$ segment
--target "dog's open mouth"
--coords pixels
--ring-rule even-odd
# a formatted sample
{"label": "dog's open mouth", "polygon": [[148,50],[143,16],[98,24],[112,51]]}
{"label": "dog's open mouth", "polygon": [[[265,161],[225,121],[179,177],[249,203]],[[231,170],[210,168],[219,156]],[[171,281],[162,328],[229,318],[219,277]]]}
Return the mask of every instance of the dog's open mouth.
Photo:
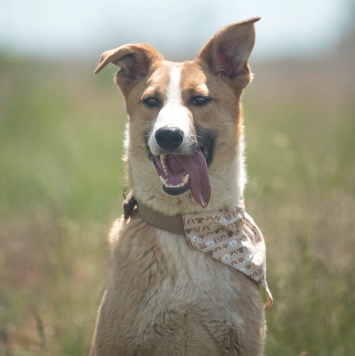
{"label": "dog's open mouth", "polygon": [[180,195],[190,189],[192,195],[195,200],[201,207],[206,208],[209,202],[211,194],[211,188],[209,180],[207,163],[210,150],[210,145],[205,145],[195,151],[193,155],[164,154],[159,156],[152,156],[152,159],[161,181],[164,192],[171,195]]}

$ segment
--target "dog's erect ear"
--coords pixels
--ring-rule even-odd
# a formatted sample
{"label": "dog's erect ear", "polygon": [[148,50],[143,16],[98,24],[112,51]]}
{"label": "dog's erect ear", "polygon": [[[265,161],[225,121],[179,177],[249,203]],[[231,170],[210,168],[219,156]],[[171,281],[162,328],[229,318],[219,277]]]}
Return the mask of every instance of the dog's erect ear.
{"label": "dog's erect ear", "polygon": [[198,60],[201,60],[206,63],[211,71],[220,77],[226,77],[238,87],[243,88],[249,83],[251,78],[250,71],[248,64],[248,59],[254,45],[255,39],[255,34],[254,23],[260,20],[260,17],[256,17],[251,19],[225,27],[215,34],[215,35],[204,47],[198,55]]}
{"label": "dog's erect ear", "polygon": [[151,64],[155,61],[159,61],[164,59],[162,55],[152,46],[145,44],[128,44],[130,45],[125,45],[118,48],[106,51],[102,54],[98,65],[94,72],[94,75],[98,73],[107,65],[111,63],[120,67],[121,67],[120,74],[126,77],[126,79],[139,79],[145,76],[147,73]]}

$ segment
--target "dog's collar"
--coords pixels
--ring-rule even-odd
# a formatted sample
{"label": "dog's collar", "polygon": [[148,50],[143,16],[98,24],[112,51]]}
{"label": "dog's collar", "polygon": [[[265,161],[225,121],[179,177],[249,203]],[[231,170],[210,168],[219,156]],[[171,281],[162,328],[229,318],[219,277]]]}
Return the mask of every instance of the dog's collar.
{"label": "dog's collar", "polygon": [[185,235],[183,219],[183,215],[168,216],[161,214],[146,206],[137,202],[133,195],[131,190],[128,194],[124,193],[124,197],[125,199],[123,203],[124,219],[126,220],[132,215],[133,211],[137,206],[138,212],[140,216],[146,223],[160,229],[173,233]]}
{"label": "dog's collar", "polygon": [[150,225],[155,227],[172,233],[185,235],[185,232],[183,219],[183,215],[166,216],[157,212],[142,204],[138,203],[138,212],[141,218]]}
{"label": "dog's collar", "polygon": [[138,203],[130,192],[127,196],[123,204],[124,210],[124,218],[127,220],[137,206],[138,208],[138,214],[146,223],[155,227],[172,233],[185,235],[191,248],[202,251],[217,260],[242,272],[265,288],[267,295],[267,302],[265,306],[268,309],[272,304],[272,295],[268,287],[266,280],[266,252],[264,239],[260,230],[253,220],[245,211],[243,198],[238,204],[228,209],[222,209],[217,212],[168,216],[161,214],[142,204]]}

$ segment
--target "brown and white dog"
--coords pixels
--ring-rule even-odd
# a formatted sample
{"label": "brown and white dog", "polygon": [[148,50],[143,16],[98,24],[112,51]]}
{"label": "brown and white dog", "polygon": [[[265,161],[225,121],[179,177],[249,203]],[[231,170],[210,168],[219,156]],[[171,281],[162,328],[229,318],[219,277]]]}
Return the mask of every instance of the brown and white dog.
{"label": "brown and white dog", "polygon": [[92,348],[92,355],[262,355],[266,330],[263,305],[258,284],[243,273],[191,248],[183,234],[170,232],[168,228],[157,228],[140,216],[140,205],[163,220],[186,214],[213,212],[232,206],[242,197],[245,182],[243,129],[242,112],[240,101],[243,90],[251,80],[248,59],[253,47],[255,38],[254,24],[260,18],[253,18],[246,21],[228,26],[219,31],[204,47],[195,60],[178,63],[166,61],[156,49],[146,44],[130,44],[103,53],[95,73],[100,72],[109,62],[121,68],[116,77],[116,82],[124,95],[129,118],[125,144],[129,186],[138,204],[132,212],[114,223],[110,238],[112,250],[111,283],[104,296],[99,312]]}

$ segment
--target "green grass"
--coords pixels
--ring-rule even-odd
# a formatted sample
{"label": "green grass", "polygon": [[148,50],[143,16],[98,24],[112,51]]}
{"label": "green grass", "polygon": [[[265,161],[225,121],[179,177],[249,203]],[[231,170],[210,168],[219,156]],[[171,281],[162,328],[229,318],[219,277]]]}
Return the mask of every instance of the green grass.
{"label": "green grass", "polygon": [[[112,83],[113,68],[96,77],[91,76],[92,69],[81,63],[36,63],[25,60],[4,60],[0,60],[0,349],[0,355],[82,355],[88,353],[98,305],[107,283],[109,252],[106,236],[111,223],[121,212],[122,191],[125,184],[123,166],[121,161],[123,132],[126,118],[122,97]],[[353,100],[355,86],[354,73],[329,62],[321,66],[289,64],[254,65],[255,80],[244,96],[249,182],[246,191],[247,209],[261,227],[267,240],[268,254],[268,280],[275,299],[274,306],[266,312],[269,331],[266,355],[281,355],[350,355],[354,351],[355,319],[355,279],[352,256],[355,249],[355,167],[354,162],[355,104]]]}

